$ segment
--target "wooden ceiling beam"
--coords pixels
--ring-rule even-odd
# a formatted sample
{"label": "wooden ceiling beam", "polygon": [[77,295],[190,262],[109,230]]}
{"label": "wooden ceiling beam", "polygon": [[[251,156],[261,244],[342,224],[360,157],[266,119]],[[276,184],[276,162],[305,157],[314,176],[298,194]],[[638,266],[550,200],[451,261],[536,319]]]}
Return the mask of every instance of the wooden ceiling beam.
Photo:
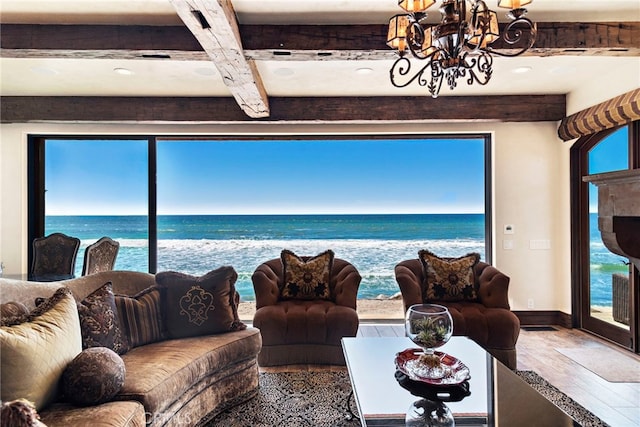
{"label": "wooden ceiling beam", "polygon": [[[566,110],[565,95],[532,95],[528,96],[503,96],[439,97],[435,99],[427,96],[419,97],[270,97],[270,117],[257,120],[282,122],[287,121],[308,121],[321,122],[381,120],[386,121],[418,121],[431,122],[486,121],[519,122],[558,121],[564,118]],[[0,123],[54,123],[61,122],[84,123],[130,122],[135,123],[204,123],[257,121],[246,116],[232,98],[180,97],[0,97]],[[391,102],[394,108],[388,108]]]}
{"label": "wooden ceiling beam", "polygon": [[221,75],[225,84],[229,89],[243,111],[252,118],[269,117],[268,97],[254,61],[245,57],[234,9],[229,0],[169,0],[179,16],[211,59]]}
{"label": "wooden ceiling beam", "polygon": [[[3,24],[0,42],[0,54],[6,58],[85,58],[197,60],[210,61],[210,57],[187,28],[176,26],[57,25]],[[244,49],[246,60],[295,60],[392,59],[397,57],[396,53],[385,45],[386,25],[239,25],[242,42],[235,47]],[[640,56],[640,22],[623,22],[619,23],[538,23],[538,35],[534,47],[523,54],[529,56],[587,55],[602,56]]]}

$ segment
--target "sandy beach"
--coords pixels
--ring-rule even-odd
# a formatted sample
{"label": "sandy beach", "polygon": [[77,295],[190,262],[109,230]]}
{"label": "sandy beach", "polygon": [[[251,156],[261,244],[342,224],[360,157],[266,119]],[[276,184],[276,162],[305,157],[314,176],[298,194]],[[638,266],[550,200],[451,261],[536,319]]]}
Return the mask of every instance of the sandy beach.
{"label": "sandy beach", "polygon": [[[396,296],[391,298],[383,299],[359,299],[357,302],[357,310],[360,320],[402,320],[404,317],[404,311],[401,297]],[[240,302],[238,311],[241,320],[245,322],[251,322],[255,311],[255,302]]]}

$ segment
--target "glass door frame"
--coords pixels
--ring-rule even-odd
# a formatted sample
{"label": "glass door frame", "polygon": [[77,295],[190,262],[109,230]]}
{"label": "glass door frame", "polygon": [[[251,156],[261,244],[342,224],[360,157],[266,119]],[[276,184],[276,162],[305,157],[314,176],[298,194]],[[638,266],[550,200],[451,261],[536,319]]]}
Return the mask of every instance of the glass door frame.
{"label": "glass door frame", "polygon": [[[619,128],[614,128],[581,138],[576,141],[570,150],[571,204],[571,236],[572,282],[572,322],[574,326],[595,334],[631,350],[636,353],[640,351],[638,343],[639,318],[638,314],[639,300],[640,275],[638,269],[631,264],[629,285],[631,289],[629,330],[591,316],[590,285],[590,243],[589,220],[589,183],[582,182],[582,177],[589,174],[589,168],[588,159],[590,150],[600,142]],[[636,121],[627,125],[629,129],[629,169],[640,168],[640,122]]]}

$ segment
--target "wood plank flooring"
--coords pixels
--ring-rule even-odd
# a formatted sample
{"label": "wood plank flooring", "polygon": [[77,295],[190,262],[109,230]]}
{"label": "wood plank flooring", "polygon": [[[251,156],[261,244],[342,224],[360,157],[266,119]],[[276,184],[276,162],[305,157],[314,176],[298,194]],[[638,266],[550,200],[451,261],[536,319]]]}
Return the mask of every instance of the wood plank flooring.
{"label": "wood plank flooring", "polygon": [[[519,370],[533,370],[570,397],[613,427],[635,427],[640,425],[640,383],[616,383],[607,381],[555,350],[559,348],[588,347],[605,347],[612,352],[622,352],[636,359],[638,369],[640,369],[640,356],[634,355],[592,335],[579,330],[557,327],[550,331],[543,330],[529,331],[521,330],[517,345]],[[361,323],[357,336],[370,337],[405,336],[402,323]],[[292,365],[283,367],[260,368],[266,372],[312,370],[344,370],[344,367],[311,365]]]}

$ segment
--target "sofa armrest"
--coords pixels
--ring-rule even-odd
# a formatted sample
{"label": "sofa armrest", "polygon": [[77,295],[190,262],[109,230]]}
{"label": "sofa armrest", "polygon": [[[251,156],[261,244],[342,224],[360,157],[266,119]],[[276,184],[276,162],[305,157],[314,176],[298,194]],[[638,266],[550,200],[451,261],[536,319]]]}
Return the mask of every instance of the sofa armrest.
{"label": "sofa armrest", "polygon": [[423,279],[422,277],[420,261],[416,259],[403,261],[395,266],[395,277],[401,291],[405,312],[411,305],[423,303],[421,285]]}
{"label": "sofa armrest", "polygon": [[333,272],[335,283],[334,287],[335,299],[335,303],[338,305],[349,307],[355,310],[357,301],[357,294],[361,280],[361,276],[355,267],[351,264],[343,260],[335,259],[334,262]]}
{"label": "sofa armrest", "polygon": [[279,276],[278,272],[274,270],[273,266],[268,263],[262,263],[255,271],[252,276],[252,281],[256,299],[256,309],[266,306],[273,305],[277,303],[279,295],[279,291],[278,282]]}
{"label": "sofa armrest", "polygon": [[499,308],[510,309],[508,298],[508,290],[510,278],[493,266],[482,263],[476,267],[476,273],[479,285],[478,291],[480,300],[483,305],[489,308]]}

